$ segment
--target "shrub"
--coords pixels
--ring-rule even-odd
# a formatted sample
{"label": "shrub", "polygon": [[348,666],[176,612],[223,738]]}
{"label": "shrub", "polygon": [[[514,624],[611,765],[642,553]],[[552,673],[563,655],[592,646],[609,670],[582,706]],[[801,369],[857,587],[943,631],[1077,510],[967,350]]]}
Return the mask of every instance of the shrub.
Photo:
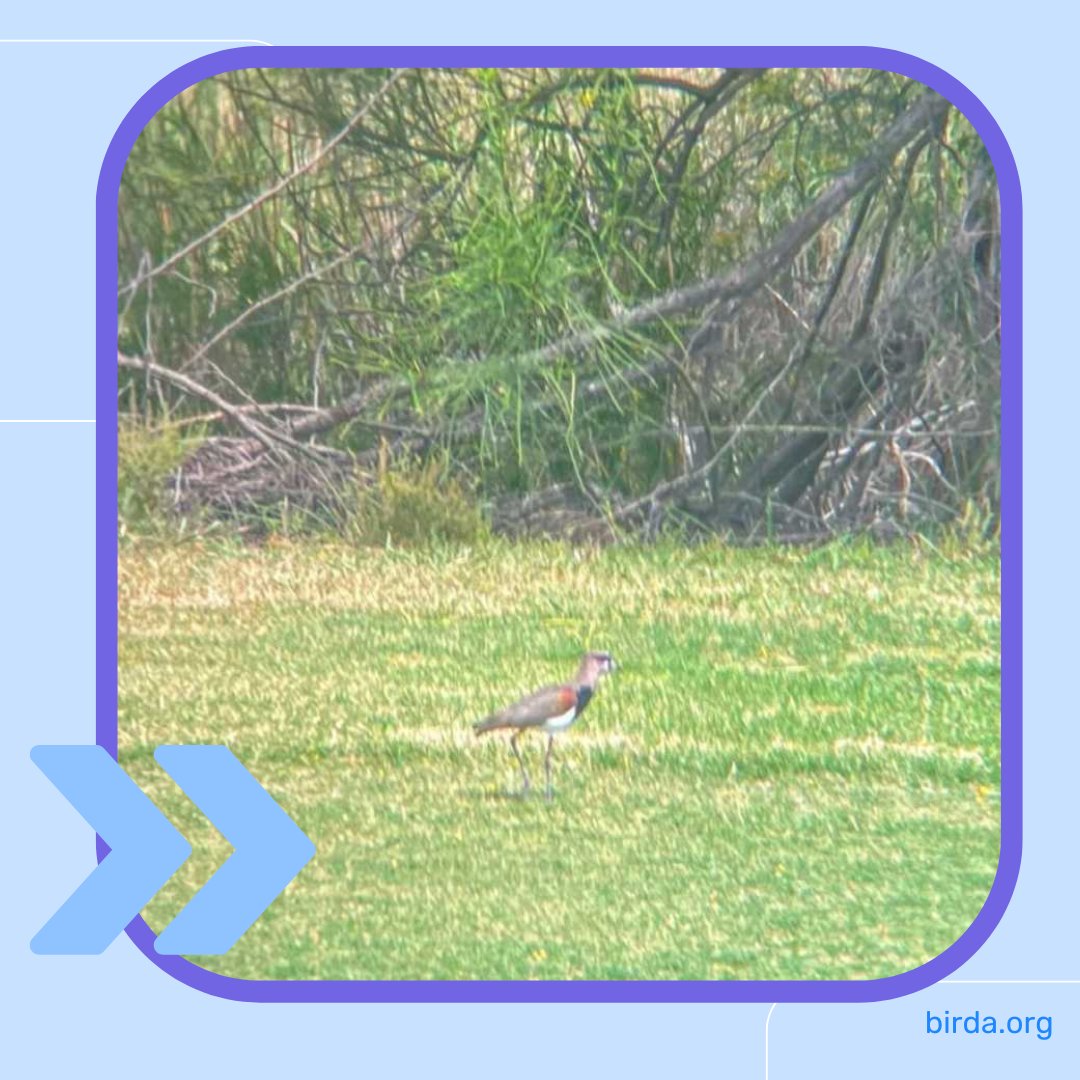
{"label": "shrub", "polygon": [[199,440],[182,434],[177,425],[150,426],[139,420],[121,421],[118,432],[118,525],[120,538],[161,533],[175,530],[178,523],[170,513],[168,479]]}
{"label": "shrub", "polygon": [[459,479],[449,473],[445,460],[433,457],[423,463],[414,459],[391,465],[384,447],[375,477],[358,479],[355,503],[345,529],[346,535],[356,543],[398,546],[419,546],[442,543],[467,545],[482,542],[490,537],[490,527],[472,493],[466,489]]}

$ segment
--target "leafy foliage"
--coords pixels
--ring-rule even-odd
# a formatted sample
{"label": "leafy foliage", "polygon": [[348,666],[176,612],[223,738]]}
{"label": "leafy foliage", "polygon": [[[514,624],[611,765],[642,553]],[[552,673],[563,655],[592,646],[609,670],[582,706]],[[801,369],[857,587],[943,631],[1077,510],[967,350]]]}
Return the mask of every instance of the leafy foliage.
{"label": "leafy foliage", "polygon": [[[949,519],[973,501],[993,529],[997,505],[997,212],[991,170],[978,136],[955,110],[914,140],[860,197],[833,214],[761,287],[739,301],[628,325],[619,318],[664,294],[737,270],[815,203],[915,100],[922,88],[893,73],[862,70],[247,70],[208,80],[179,95],[148,125],[132,152],[120,194],[120,350],[183,372],[235,400],[328,406],[371,391],[366,419],[396,423],[395,454],[446,459],[486,503],[570,482],[595,503],[639,501],[662,484],[691,477],[670,502],[669,525],[720,533],[761,532],[767,503],[783,529],[835,533],[883,522],[897,532]],[[193,404],[176,389],[145,398],[149,381],[122,374],[123,400],[145,413],[183,415]],[[333,446],[373,458],[383,434],[369,423],[343,423],[328,435]],[[594,331],[589,347],[550,351],[553,342]]]}

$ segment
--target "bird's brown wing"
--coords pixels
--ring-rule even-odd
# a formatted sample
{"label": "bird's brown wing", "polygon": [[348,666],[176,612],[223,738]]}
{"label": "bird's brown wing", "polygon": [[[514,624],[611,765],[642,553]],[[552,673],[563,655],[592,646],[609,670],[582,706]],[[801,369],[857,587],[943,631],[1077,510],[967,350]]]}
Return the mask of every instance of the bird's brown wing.
{"label": "bird's brown wing", "polygon": [[563,715],[577,704],[577,689],[573,686],[564,684],[544,687],[495,713],[473,726],[477,733],[503,728],[525,728],[537,726],[554,717]]}

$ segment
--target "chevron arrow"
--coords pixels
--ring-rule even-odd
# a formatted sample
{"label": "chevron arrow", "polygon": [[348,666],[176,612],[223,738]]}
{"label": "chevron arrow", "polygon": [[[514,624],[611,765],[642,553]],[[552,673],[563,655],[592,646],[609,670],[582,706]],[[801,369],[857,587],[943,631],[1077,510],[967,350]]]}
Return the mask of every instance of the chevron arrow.
{"label": "chevron arrow", "polygon": [[154,949],[160,954],[225,954],[315,854],[314,845],[226,746],[160,746],[154,754],[157,761],[232,845],[235,851],[158,937]]}
{"label": "chevron arrow", "polygon": [[[32,760],[112,849],[32,940],[30,949],[39,954],[99,954],[112,942],[188,858],[192,847],[102,747],[96,746],[37,746],[31,752]],[[161,954],[220,954],[228,951],[316,852],[313,844],[224,745],[159,746],[156,759],[234,847],[234,852],[157,939],[154,949]]]}
{"label": "chevron arrow", "polygon": [[60,745],[33,747],[30,758],[112,849],[31,941],[31,950],[39,954],[99,954],[115,939],[191,854],[191,846],[101,746]]}

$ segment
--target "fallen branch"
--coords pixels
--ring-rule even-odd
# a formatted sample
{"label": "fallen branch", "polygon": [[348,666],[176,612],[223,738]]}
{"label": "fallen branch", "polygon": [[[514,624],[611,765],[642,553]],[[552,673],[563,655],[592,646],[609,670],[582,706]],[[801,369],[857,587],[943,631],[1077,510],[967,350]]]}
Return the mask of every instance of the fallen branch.
{"label": "fallen branch", "polygon": [[130,357],[118,351],[118,365],[123,368],[143,371],[188,393],[207,402],[232,419],[239,426],[269,450],[275,450],[275,440],[280,439],[280,434],[253,420],[247,414],[249,410],[235,406],[213,391],[181,373],[141,358]]}

